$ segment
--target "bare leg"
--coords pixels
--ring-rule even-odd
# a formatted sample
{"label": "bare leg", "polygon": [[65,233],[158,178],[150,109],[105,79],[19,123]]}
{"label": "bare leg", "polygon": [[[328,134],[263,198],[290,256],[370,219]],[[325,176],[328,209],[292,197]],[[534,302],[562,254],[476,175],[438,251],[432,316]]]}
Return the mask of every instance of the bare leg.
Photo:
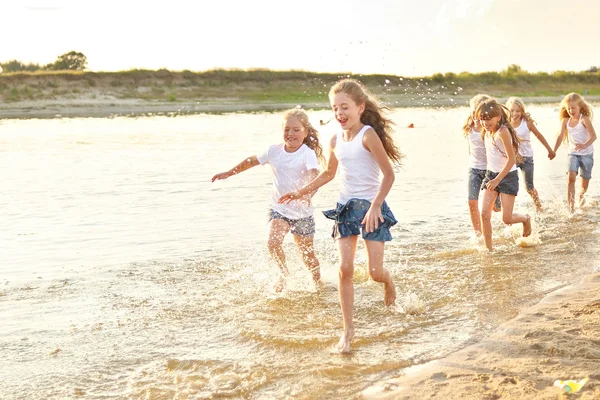
{"label": "bare leg", "polygon": [[541,202],[539,198],[539,195],[536,189],[534,188],[530,190],[528,190],[528,191],[534,203],[537,212],[541,212],[542,210],[542,206]]}
{"label": "bare leg", "polygon": [[267,244],[269,253],[279,268],[281,272],[280,276],[275,286],[276,292],[281,292],[285,286],[285,279],[289,274],[286,264],[286,257],[282,245],[285,235],[289,232],[290,228],[289,224],[285,220],[279,219],[272,219],[269,223],[269,227],[268,240]]}
{"label": "bare leg", "polygon": [[[485,189],[483,191],[483,195],[481,217],[481,223],[482,231],[485,243],[489,251],[493,251],[492,240],[492,229],[491,220],[492,210],[494,206],[495,201],[498,195],[496,191]],[[505,209],[503,203],[502,205],[503,210]]]}
{"label": "bare leg", "polygon": [[314,252],[314,245],[313,236],[306,236],[294,235],[294,239],[297,247],[300,252],[303,261],[306,266],[311,273],[313,279],[316,284],[320,283],[321,278],[320,271],[319,262]]}
{"label": "bare leg", "polygon": [[384,242],[365,240],[365,244],[368,256],[369,274],[374,281],[384,284],[384,302],[387,307],[395,303],[396,296],[396,290],[389,272],[383,265],[384,255]]}
{"label": "bare leg", "polygon": [[350,351],[350,343],[354,335],[353,311],[354,297],[353,277],[354,267],[354,261],[358,236],[352,236],[338,239],[338,250],[340,259],[339,280],[339,289],[341,310],[343,319],[343,333],[338,343],[337,347],[338,351],[344,353]]}
{"label": "bare leg", "polygon": [[579,197],[579,205],[580,207],[584,205],[585,203],[585,193],[587,192],[589,185],[590,180],[584,179],[582,177],[581,182],[581,189]]}
{"label": "bare leg", "polygon": [[568,173],[567,188],[567,202],[569,211],[572,213],[574,212],[574,208],[575,188],[575,184],[577,173],[574,171],[569,171]]}
{"label": "bare leg", "polygon": [[469,210],[470,216],[474,231],[478,234],[481,234],[481,218],[480,216],[478,200],[468,200]]}
{"label": "bare leg", "polygon": [[522,236],[525,237],[529,236],[531,233],[531,220],[528,214],[524,214],[526,215],[521,214],[513,213],[514,203],[516,196],[503,193],[500,194],[503,208],[503,222],[508,225],[511,225],[515,223],[523,223],[523,231]]}

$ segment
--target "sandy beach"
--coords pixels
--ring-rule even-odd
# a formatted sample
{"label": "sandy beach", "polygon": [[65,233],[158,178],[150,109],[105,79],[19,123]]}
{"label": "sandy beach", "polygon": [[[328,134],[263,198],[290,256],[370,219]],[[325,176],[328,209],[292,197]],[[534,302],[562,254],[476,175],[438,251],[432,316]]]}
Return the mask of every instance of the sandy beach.
{"label": "sandy beach", "polygon": [[[502,325],[495,333],[478,343],[467,347],[445,358],[407,369],[404,375],[368,388],[361,395],[366,399],[516,399],[600,399],[600,272],[581,279],[579,283],[563,288],[551,293],[536,305],[523,311],[515,318]],[[586,377],[590,379],[578,393],[567,394],[553,385],[555,380],[582,379]]]}

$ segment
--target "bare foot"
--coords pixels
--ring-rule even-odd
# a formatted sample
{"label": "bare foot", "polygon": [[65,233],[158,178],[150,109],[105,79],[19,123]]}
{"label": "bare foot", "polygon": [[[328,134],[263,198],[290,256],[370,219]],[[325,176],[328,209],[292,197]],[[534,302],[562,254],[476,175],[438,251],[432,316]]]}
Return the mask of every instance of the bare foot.
{"label": "bare foot", "polygon": [[581,207],[585,205],[586,201],[585,196],[581,195],[579,199],[579,201],[578,206]]}
{"label": "bare foot", "polygon": [[395,303],[396,295],[396,290],[394,284],[390,282],[390,284],[385,284],[384,282],[384,302],[386,306],[390,306],[394,304]]}
{"label": "bare foot", "polygon": [[278,293],[282,292],[285,289],[286,285],[286,279],[284,275],[282,274],[280,274],[278,279],[274,286],[275,291]]}
{"label": "bare foot", "polygon": [[354,335],[354,328],[348,328],[350,329],[345,329],[337,345],[337,350],[341,353],[349,353],[350,351],[350,343]]}
{"label": "bare foot", "polygon": [[522,235],[523,237],[527,237],[531,235],[532,231],[531,219],[529,215],[527,213],[526,215],[526,220],[523,224],[523,231]]}

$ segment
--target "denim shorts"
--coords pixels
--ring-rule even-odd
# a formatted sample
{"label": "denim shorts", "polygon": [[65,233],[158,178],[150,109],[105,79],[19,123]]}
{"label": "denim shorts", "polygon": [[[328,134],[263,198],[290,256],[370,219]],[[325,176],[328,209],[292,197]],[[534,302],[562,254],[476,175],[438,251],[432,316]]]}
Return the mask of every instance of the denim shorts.
{"label": "denim shorts", "polygon": [[534,164],[533,157],[527,157],[523,156],[521,163],[517,164],[517,167],[520,168],[525,179],[526,189],[529,191],[534,189],[533,177],[534,175]]}
{"label": "denim shorts", "polygon": [[568,171],[571,172],[572,171],[580,174],[581,178],[588,180],[590,180],[592,176],[591,175],[592,168],[594,163],[593,158],[593,154],[585,155],[580,155],[568,154]]}
{"label": "denim shorts", "polygon": [[335,209],[322,212],[327,218],[335,221],[332,236],[335,239],[353,236],[357,236],[362,233],[362,239],[367,240],[383,242],[393,240],[389,229],[398,222],[385,201],[381,207],[381,212],[385,222],[380,222],[378,228],[372,232],[366,232],[366,228],[362,221],[371,205],[367,200],[352,198],[345,204],[338,203]]}
{"label": "denim shorts", "polygon": [[[468,193],[468,200],[478,200],[482,185],[484,179],[486,174],[486,170],[471,168],[469,170]],[[499,195],[495,202],[495,208],[499,210],[501,207],[501,203]]]}
{"label": "denim shorts", "polygon": [[290,219],[271,209],[267,212],[268,222],[274,219],[280,219],[286,221],[290,226],[290,232],[295,235],[302,236],[313,236],[315,232],[315,224],[314,217],[312,216],[294,220],[295,219]]}
{"label": "denim shorts", "polygon": [[[515,170],[510,172],[503,178],[499,184],[495,189],[497,192],[516,196],[518,194],[519,184],[518,176],[518,172],[519,171]],[[487,189],[486,184],[493,179],[499,174],[491,171],[487,171],[485,179],[482,183],[481,190]]]}
{"label": "denim shorts", "polygon": [[481,189],[481,185],[485,177],[486,170],[471,168],[469,169],[468,186],[468,200],[479,200],[479,193]]}

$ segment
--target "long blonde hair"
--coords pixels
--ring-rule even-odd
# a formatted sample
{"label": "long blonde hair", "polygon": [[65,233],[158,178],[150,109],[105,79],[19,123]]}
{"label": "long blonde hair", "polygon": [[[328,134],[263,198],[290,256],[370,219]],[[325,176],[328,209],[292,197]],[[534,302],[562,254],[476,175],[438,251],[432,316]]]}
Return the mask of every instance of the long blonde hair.
{"label": "long blonde hair", "polygon": [[306,130],[307,134],[303,142],[306,146],[313,150],[315,153],[319,162],[323,165],[325,164],[325,158],[323,154],[323,149],[318,136],[318,132],[311,124],[307,114],[303,109],[299,108],[295,108],[289,110],[284,113],[284,121],[291,117],[297,118]]}
{"label": "long blonde hair", "polygon": [[359,81],[352,79],[342,79],[332,86],[329,92],[330,97],[335,94],[344,93],[352,99],[357,105],[364,104],[366,108],[360,117],[361,123],[372,126],[382,143],[386,154],[393,164],[400,165],[403,155],[395,144],[391,136],[393,121],[383,116],[383,110],[389,111],[389,108],[380,106],[376,100]]}
{"label": "long blonde hair", "polygon": [[565,118],[571,118],[567,110],[568,106],[568,103],[573,102],[577,104],[580,108],[581,114],[587,116],[591,119],[593,118],[593,114],[591,106],[585,100],[581,95],[572,92],[566,95],[562,100],[560,104],[559,116],[561,120]]}
{"label": "long blonde hair", "polygon": [[471,112],[465,121],[463,128],[463,132],[465,137],[467,137],[474,126],[474,120],[473,115],[476,108],[481,102],[487,100],[492,99],[492,97],[486,94],[478,94],[470,99],[469,104]]}
{"label": "long blonde hair", "polygon": [[513,106],[511,105],[515,105],[520,109],[522,116],[523,120],[524,119],[528,122],[534,123],[535,122],[532,118],[530,114],[531,113],[526,112],[526,107],[523,101],[518,97],[516,97],[512,96],[514,97],[509,97],[506,102],[506,106],[509,110]]}
{"label": "long blonde hair", "polygon": [[[474,114],[476,119],[490,119],[499,116],[501,117],[498,123],[499,129],[503,126],[508,129],[512,140],[512,146],[514,150],[517,164],[521,162],[522,157],[519,153],[519,146],[520,140],[515,130],[510,123],[510,112],[507,107],[499,103],[494,99],[490,99],[479,103]],[[502,150],[497,147],[494,139],[493,143],[503,156],[507,156]],[[486,130],[484,127],[482,130],[482,137],[484,137]]]}

